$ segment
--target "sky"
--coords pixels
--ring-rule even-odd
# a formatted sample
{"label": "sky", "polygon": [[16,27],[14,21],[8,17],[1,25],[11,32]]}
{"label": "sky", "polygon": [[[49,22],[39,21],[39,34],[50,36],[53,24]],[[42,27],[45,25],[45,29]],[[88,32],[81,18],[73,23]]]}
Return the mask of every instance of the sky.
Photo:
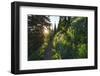
{"label": "sky", "polygon": [[56,24],[56,29],[58,26],[59,20],[59,16],[50,16],[50,20],[52,24],[52,28],[54,29],[54,25]]}

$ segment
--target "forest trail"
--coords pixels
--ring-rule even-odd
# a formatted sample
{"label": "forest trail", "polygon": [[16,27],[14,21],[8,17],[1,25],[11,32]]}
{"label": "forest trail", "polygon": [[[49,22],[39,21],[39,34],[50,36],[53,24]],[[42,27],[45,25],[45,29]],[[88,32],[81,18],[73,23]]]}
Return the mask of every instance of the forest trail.
{"label": "forest trail", "polygon": [[54,33],[52,33],[50,37],[50,39],[48,43],[48,47],[46,49],[44,60],[51,60],[52,58],[52,53],[53,43]]}

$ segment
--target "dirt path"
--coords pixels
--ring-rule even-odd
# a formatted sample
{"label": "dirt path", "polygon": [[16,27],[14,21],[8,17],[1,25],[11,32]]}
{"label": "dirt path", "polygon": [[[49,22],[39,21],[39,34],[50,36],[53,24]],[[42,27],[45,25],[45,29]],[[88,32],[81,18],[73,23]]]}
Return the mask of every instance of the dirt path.
{"label": "dirt path", "polygon": [[46,49],[44,60],[51,60],[52,58],[52,54],[53,42],[53,37],[54,39],[53,35],[54,37],[53,32],[50,37],[50,41],[48,43],[48,47]]}

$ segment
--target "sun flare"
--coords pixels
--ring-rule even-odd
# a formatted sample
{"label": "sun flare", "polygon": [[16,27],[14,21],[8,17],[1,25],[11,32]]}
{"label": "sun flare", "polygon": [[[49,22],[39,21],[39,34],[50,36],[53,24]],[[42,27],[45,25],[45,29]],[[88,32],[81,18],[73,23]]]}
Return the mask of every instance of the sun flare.
{"label": "sun flare", "polygon": [[49,30],[45,27],[44,28],[44,34],[49,34]]}

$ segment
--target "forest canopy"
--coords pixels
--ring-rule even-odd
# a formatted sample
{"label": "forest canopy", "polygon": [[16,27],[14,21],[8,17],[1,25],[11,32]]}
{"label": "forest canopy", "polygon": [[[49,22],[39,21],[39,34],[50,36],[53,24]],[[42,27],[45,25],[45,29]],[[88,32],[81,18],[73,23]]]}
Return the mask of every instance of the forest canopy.
{"label": "forest canopy", "polygon": [[67,59],[73,59],[88,58],[88,27],[88,19],[87,17],[73,16],[57,16],[41,15],[30,15],[32,14],[28,15],[28,60],[44,60]]}

